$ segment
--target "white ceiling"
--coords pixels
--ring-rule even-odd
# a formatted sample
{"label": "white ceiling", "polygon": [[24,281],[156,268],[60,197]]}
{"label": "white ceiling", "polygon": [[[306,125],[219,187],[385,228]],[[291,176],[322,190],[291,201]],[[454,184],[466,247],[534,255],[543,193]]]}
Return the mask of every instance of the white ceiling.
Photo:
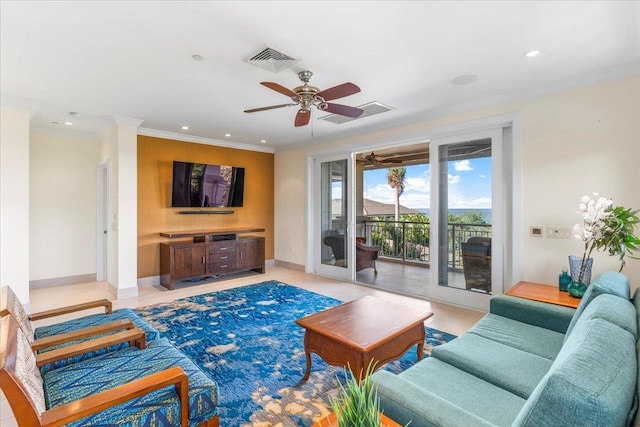
{"label": "white ceiling", "polygon": [[[307,144],[516,99],[640,72],[640,2],[634,1],[266,1],[77,1],[0,1],[0,67],[2,105],[18,104],[32,109],[32,125],[65,128],[64,121],[72,121],[74,130],[98,133],[112,115],[144,120],[142,128],[280,149],[293,144]],[[356,106],[376,100],[393,107],[392,111],[339,125],[316,119],[327,114],[316,110],[310,125],[294,129],[295,107],[246,114],[246,109],[290,102],[287,97],[258,84],[266,80],[291,88],[301,84],[296,74],[300,70],[313,70],[312,84],[322,90],[348,81],[358,84],[362,92],[332,102]],[[244,60],[268,44],[302,60],[292,67],[276,74],[250,65]],[[454,78],[474,74],[478,81],[465,85],[452,84]],[[537,48],[542,54],[530,59],[523,54]],[[200,62],[191,58],[195,53],[205,58]],[[79,117],[69,117],[71,111],[83,114]],[[187,132],[179,128],[184,124],[191,126]]]}

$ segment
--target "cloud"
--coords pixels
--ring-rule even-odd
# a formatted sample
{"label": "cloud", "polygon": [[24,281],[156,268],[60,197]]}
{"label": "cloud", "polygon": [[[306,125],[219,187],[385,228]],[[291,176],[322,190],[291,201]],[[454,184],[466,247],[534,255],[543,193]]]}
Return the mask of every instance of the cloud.
{"label": "cloud", "polygon": [[486,178],[486,175],[482,174],[480,174],[479,177],[482,178]]}
{"label": "cloud", "polygon": [[454,162],[454,167],[455,171],[470,171],[474,169],[471,165],[470,160],[466,159],[460,161]]}
{"label": "cloud", "polygon": [[458,184],[460,181],[460,176],[458,175],[454,175],[448,174],[448,183],[451,185]]}
{"label": "cloud", "polygon": [[430,183],[428,175],[425,177],[407,177],[405,183],[405,192],[414,191],[424,193],[430,193]]}

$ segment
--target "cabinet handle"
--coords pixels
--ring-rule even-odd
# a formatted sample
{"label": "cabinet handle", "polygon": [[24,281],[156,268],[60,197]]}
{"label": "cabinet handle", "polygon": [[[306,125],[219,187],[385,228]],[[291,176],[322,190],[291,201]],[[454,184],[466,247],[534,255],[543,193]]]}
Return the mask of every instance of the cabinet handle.
{"label": "cabinet handle", "polygon": [[243,252],[240,252],[240,259],[243,259]]}
{"label": "cabinet handle", "polygon": [[221,260],[229,258],[226,256],[222,256],[224,257],[220,257]]}
{"label": "cabinet handle", "polygon": [[202,256],[202,264],[205,264],[205,256]]}
{"label": "cabinet handle", "polygon": [[229,267],[225,264],[226,265],[221,265],[220,268],[225,268]]}
{"label": "cabinet handle", "polygon": [[225,247],[223,248],[218,249],[221,251],[225,251],[229,248]]}

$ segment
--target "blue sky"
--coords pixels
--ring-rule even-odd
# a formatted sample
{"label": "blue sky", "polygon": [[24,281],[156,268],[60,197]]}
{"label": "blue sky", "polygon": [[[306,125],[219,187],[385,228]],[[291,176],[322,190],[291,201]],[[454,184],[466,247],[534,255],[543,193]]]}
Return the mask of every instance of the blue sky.
{"label": "blue sky", "polygon": [[[449,209],[491,209],[491,157],[475,159],[463,160],[449,163],[448,175],[449,179]],[[417,166],[407,166],[407,170],[405,182],[405,190],[399,199],[402,205],[415,209],[428,209],[430,202],[430,165],[419,165]],[[387,169],[365,170],[364,177],[363,190],[365,198],[391,204],[395,202],[394,190],[389,186],[386,177]]]}

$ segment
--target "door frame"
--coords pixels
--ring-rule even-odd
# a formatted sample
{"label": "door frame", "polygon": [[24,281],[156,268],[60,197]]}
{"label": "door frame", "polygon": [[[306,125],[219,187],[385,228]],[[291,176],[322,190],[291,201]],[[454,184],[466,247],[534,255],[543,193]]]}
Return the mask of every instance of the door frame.
{"label": "door frame", "polygon": [[109,198],[109,165],[108,160],[97,165],[97,212],[96,231],[97,235],[96,244],[96,281],[106,281],[108,278],[108,243],[109,237],[108,232],[109,220],[109,216],[108,212],[109,206],[108,202]]}

